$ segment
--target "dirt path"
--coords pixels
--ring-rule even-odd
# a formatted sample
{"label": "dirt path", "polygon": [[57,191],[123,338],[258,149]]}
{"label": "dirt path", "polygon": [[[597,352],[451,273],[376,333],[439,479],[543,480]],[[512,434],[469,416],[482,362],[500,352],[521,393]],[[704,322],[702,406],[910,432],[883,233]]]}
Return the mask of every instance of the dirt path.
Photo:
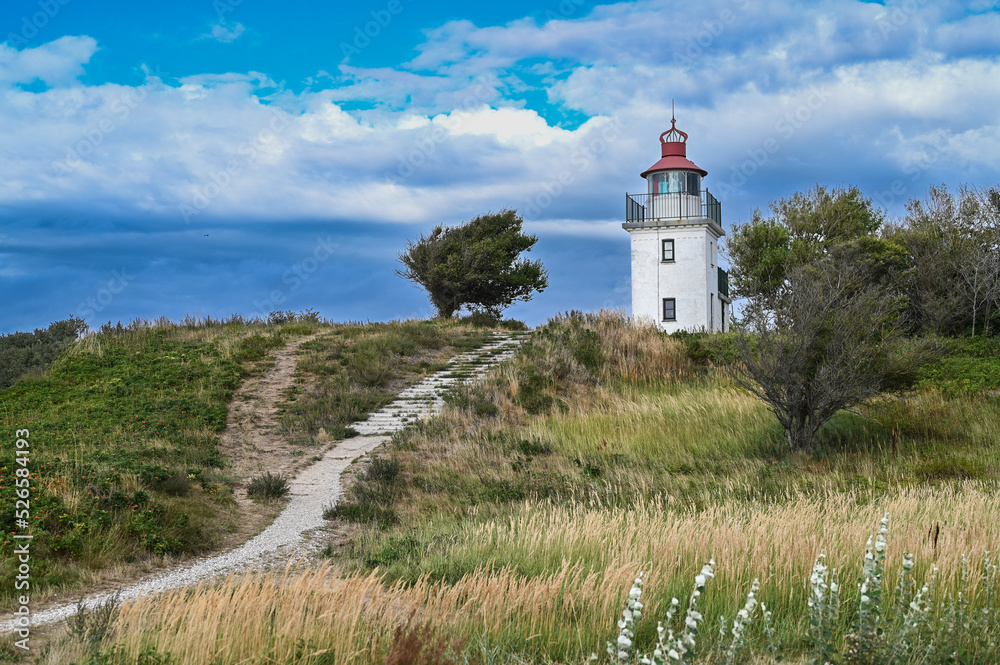
{"label": "dirt path", "polygon": [[285,399],[285,393],[293,385],[300,346],[322,335],[321,331],[292,342],[276,353],[270,370],[244,381],[236,392],[230,405],[226,429],[219,437],[218,447],[230,462],[232,475],[238,480],[233,496],[238,505],[240,517],[237,527],[222,539],[219,549],[228,550],[238,546],[263,529],[275,516],[274,506],[253,502],[245,493],[248,479],[268,471],[286,478],[293,477],[298,469],[307,464],[305,460],[293,456],[291,447],[282,435],[279,419],[279,406]]}
{"label": "dirt path", "polygon": [[[325,524],[322,515],[325,508],[335,503],[341,492],[341,474],[357,459],[389,440],[392,433],[414,422],[415,418],[432,416],[444,405],[439,395],[452,384],[480,377],[492,366],[510,356],[520,340],[516,335],[497,334],[491,342],[477,350],[454,357],[446,368],[401,393],[398,399],[367,419],[352,426],[364,435],[337,442],[330,447],[319,461],[306,468],[289,483],[291,499],[274,521],[252,538],[237,547],[154,575],[114,592],[93,594],[80,601],[85,608],[94,608],[116,595],[120,601],[200,582],[214,576],[268,563],[284,562],[315,549],[315,540],[308,537]],[[223,449],[244,477],[258,471],[257,465],[273,470],[269,455],[280,461],[288,455],[288,445],[279,437],[277,411],[285,389],[293,383],[298,346],[312,338],[306,337],[293,343],[277,354],[274,367],[262,377],[247,382],[235,395],[229,421],[233,433],[223,437]],[[32,625],[46,624],[64,619],[76,613],[78,604],[72,603],[53,607],[32,614]],[[265,511],[261,511],[256,522],[246,519],[246,531],[262,526]],[[13,620],[0,622],[0,633],[15,629]],[[256,504],[248,501],[251,512]]]}
{"label": "dirt path", "polygon": [[273,368],[261,376],[255,377],[244,383],[236,393],[230,406],[226,429],[219,438],[219,447],[231,462],[233,475],[244,479],[267,470],[284,474],[287,469],[275,468],[275,455],[287,449],[287,444],[281,437],[278,416],[278,406],[284,399],[284,394],[293,384],[297,361],[298,350],[301,345],[318,337],[322,333],[315,333],[289,344],[275,355]]}

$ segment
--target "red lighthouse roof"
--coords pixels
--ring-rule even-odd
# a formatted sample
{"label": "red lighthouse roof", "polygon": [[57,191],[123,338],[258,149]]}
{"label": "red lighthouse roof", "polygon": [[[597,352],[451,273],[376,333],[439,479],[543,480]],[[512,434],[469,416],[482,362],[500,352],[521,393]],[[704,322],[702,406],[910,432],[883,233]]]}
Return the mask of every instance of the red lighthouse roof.
{"label": "red lighthouse roof", "polygon": [[661,149],[661,159],[639,175],[644,179],[650,172],[670,170],[686,170],[699,172],[703,177],[709,173],[686,158],[686,143],[688,134],[676,128],[676,118],[671,119],[671,129],[660,135]]}

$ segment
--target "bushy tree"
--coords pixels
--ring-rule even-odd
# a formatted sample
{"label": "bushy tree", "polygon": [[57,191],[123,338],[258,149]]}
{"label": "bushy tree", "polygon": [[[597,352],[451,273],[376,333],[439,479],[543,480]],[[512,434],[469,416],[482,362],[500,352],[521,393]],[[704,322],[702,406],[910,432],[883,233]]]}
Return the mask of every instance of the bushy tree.
{"label": "bushy tree", "polygon": [[766,305],[769,299],[778,297],[789,286],[788,275],[797,268],[808,265],[837,252],[839,256],[868,266],[872,279],[892,282],[905,268],[906,250],[892,238],[883,237],[880,233],[886,215],[855,187],[828,189],[818,185],[813,189],[771,203],[769,218],[756,209],[750,222],[733,228],[727,243],[731,266],[729,272],[731,292],[737,298],[752,298]]}
{"label": "bushy tree", "polygon": [[1000,194],[995,190],[979,190],[964,186],[957,196],[950,194],[944,186],[932,187],[925,201],[910,201],[905,218],[887,230],[886,235],[906,250],[908,267],[903,284],[909,303],[909,310],[913,331],[939,334],[990,333],[992,319],[1000,307]]}
{"label": "bushy tree", "polygon": [[914,381],[916,368],[934,353],[930,345],[907,340],[904,314],[907,303],[899,284],[906,269],[906,250],[881,232],[885,215],[855,188],[828,190],[820,186],[772,204],[770,218],[756,211],[751,222],[736,229],[729,240],[730,268],[734,294],[743,299],[740,316],[734,324],[737,359],[727,365],[737,382],[767,404],[784,427],[791,449],[811,449],[818,429],[839,410],[852,408],[881,393],[902,390]]}
{"label": "bushy tree", "polygon": [[518,301],[529,301],[535,292],[542,292],[548,285],[547,272],[540,262],[520,258],[521,253],[530,251],[537,242],[537,237],[522,233],[523,220],[513,209],[479,215],[467,223],[454,227],[438,226],[415,242],[408,242],[406,251],[399,254],[399,261],[405,266],[397,274],[425,288],[439,316],[447,319],[463,307],[480,309],[499,319],[503,309]]}
{"label": "bushy tree", "polygon": [[818,428],[840,410],[853,408],[881,394],[905,390],[916,378],[916,369],[934,354],[932,345],[907,339],[902,321],[905,299],[872,279],[869,268],[834,255],[791,270],[787,275],[786,287],[765,303],[762,295],[749,298],[747,313],[733,329],[738,359],[727,366],[736,382],[767,404],[783,427],[791,450],[812,450]]}

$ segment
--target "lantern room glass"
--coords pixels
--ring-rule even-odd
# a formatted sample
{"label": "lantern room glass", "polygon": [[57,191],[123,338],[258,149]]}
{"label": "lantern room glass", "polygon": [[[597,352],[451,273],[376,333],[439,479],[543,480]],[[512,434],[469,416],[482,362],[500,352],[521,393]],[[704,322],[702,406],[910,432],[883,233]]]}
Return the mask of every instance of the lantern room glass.
{"label": "lantern room glass", "polygon": [[674,171],[664,172],[650,173],[647,178],[650,196],[656,196],[666,194],[679,194],[698,195],[701,190],[701,176],[698,172],[684,171]]}

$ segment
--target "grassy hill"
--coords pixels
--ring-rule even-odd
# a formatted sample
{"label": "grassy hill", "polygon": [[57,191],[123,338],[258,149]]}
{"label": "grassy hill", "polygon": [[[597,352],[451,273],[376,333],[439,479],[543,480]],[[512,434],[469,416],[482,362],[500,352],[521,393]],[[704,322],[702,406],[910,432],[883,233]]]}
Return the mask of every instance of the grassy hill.
{"label": "grassy hill", "polygon": [[219,433],[226,429],[229,403],[240,383],[269,369],[271,351],[306,336],[314,337],[303,345],[301,371],[308,373],[319,359],[325,364],[320,378],[312,374],[308,390],[292,389],[281,419],[287,441],[300,452],[323,447],[316,437],[320,430],[337,437],[348,435],[347,425],[391,400],[401,385],[438,368],[442,360],[459,349],[482,344],[483,331],[469,326],[421,322],[327,325],[314,316],[300,316],[269,325],[240,319],[122,324],[104,329],[64,348],[41,375],[33,374],[0,391],[0,431],[7,453],[0,462],[0,528],[8,535],[0,547],[0,599],[8,603],[18,595],[14,582],[18,564],[13,533],[25,531],[15,521],[17,463],[14,454],[15,431],[30,431],[32,574],[34,600],[109,580],[123,580],[149,566],[165,562],[163,556],[188,556],[215,549],[245,521],[232,495],[249,479],[234,475],[232,461],[219,448]]}
{"label": "grassy hill", "polygon": [[[876,401],[855,414],[842,412],[822,429],[816,454],[791,453],[773,416],[697,353],[697,340],[664,336],[652,329],[632,326],[615,313],[559,315],[535,332],[514,358],[477,386],[452,392],[444,415],[398,433],[327,516],[351,539],[330,541],[329,564],[131,603],[117,616],[112,635],[96,648],[102,662],[174,662],[381,663],[386,662],[581,663],[618,637],[618,621],[634,578],[644,572],[644,617],[635,624],[635,643],[648,653],[674,596],[685,611],[695,576],[712,557],[716,568],[697,604],[705,620],[698,633],[699,662],[743,662],[728,650],[733,636],[719,634],[719,615],[732,621],[758,578],[756,598],[770,611],[767,625],[758,606],[745,635],[749,662],[771,662],[770,647],[793,663],[810,659],[810,579],[819,553],[840,582],[841,612],[821,627],[840,652],[873,625],[871,611],[857,612],[866,542],[888,512],[887,551],[872,550],[871,566],[884,566],[880,590],[865,589],[884,619],[877,627],[898,644],[899,616],[937,566],[932,599],[910,641],[933,635],[934,646],[897,662],[987,663],[1000,659],[1000,600],[994,553],[1000,538],[1000,348],[996,340],[951,341],[950,353],[906,399]],[[340,376],[344,354],[319,352],[316,346],[306,365],[310,378]],[[330,401],[321,390],[297,407],[309,414]],[[914,566],[903,565],[903,553],[913,553]]]}

